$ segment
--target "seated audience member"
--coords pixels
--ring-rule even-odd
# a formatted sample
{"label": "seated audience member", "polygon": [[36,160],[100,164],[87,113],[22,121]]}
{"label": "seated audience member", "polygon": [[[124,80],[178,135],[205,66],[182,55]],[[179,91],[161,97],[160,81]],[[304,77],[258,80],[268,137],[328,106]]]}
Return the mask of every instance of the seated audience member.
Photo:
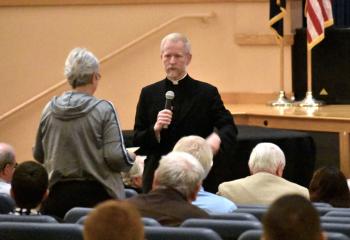
{"label": "seated audience member", "polygon": [[11,182],[14,170],[17,164],[15,158],[15,153],[13,148],[11,145],[4,143],[0,143],[0,193],[5,193],[9,195],[10,195]]}
{"label": "seated audience member", "polygon": [[162,157],[159,165],[155,172],[153,182],[152,191],[146,194],[140,194],[137,196],[127,199],[131,203],[137,207],[143,217],[147,217],[154,218],[163,225],[172,226],[178,226],[185,220],[189,218],[208,218],[209,216],[206,212],[191,204],[192,201],[196,199],[197,192],[199,191],[204,175],[204,171],[198,160],[188,153],[182,152],[172,152]]}
{"label": "seated audience member", "polygon": [[127,202],[123,201],[112,200],[108,200],[96,206],[96,208],[90,213],[88,215],[84,223],[84,227],[83,234],[84,240],[115,240],[119,239],[126,240],[144,240],[144,229],[140,214],[135,207],[131,204]]}
{"label": "seated audience member", "polygon": [[142,178],[144,166],[144,162],[145,158],[144,156],[136,156],[135,162],[134,163],[130,170],[127,172],[122,172],[123,181],[126,188],[130,188],[135,190],[139,193],[143,192],[142,191]]}
{"label": "seated audience member", "polygon": [[286,194],[296,193],[302,195],[307,198],[309,198],[308,189],[304,187],[283,179],[282,176],[285,165],[285,157],[283,152],[277,145],[270,143],[259,143],[252,151],[248,163],[251,175],[241,179],[234,180],[229,182],[225,182],[219,185],[219,190],[218,194],[227,198],[238,204],[262,204],[266,205],[270,204],[279,197]]}
{"label": "seated audience member", "polygon": [[262,221],[263,223],[263,240],[320,240],[325,239],[321,229],[319,215],[317,211],[313,206],[309,200],[300,195],[294,194],[285,195],[277,199],[269,208]]}
{"label": "seated audience member", "polygon": [[331,204],[334,207],[343,207],[347,208],[350,207],[350,194],[349,189],[347,185],[347,181],[344,175],[338,168],[334,167],[322,167],[315,172],[310,182],[309,189],[310,196],[310,200],[314,202],[323,202]]}
{"label": "seated audience member", "polygon": [[[211,148],[205,139],[201,137],[197,136],[189,136],[181,138],[174,147],[173,151],[175,152],[179,151],[189,153],[199,160],[203,168],[205,173],[205,177],[207,176],[213,164],[213,154]],[[235,204],[227,199],[221,196],[208,192],[204,190],[202,185],[197,195],[197,199],[191,203],[195,205],[209,213],[229,213],[233,211],[237,208]]]}
{"label": "seated audience member", "polygon": [[35,215],[39,214],[36,210],[47,195],[48,183],[48,175],[44,167],[40,164],[36,162],[32,161],[27,161],[19,164],[16,168],[14,172],[13,177],[11,184],[11,194],[15,201],[17,207],[14,214],[27,215]]}

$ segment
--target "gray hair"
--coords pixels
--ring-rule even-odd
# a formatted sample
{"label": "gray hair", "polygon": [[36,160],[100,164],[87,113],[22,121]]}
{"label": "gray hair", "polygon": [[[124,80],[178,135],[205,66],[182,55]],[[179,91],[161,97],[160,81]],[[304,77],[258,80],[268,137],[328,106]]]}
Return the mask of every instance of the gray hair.
{"label": "gray hair", "polygon": [[82,86],[91,83],[93,74],[95,73],[99,73],[99,62],[97,58],[91,52],[86,49],[82,48],[74,48],[69,54],[66,60],[65,64],[64,73],[69,83],[73,89],[79,86]]}
{"label": "gray hair", "polygon": [[194,158],[191,154],[183,152],[172,152],[162,157],[159,164],[154,177],[158,187],[166,187],[173,188],[177,190],[181,193],[187,198],[193,194],[201,183],[204,176],[204,171],[198,160]]}
{"label": "gray hair", "polygon": [[163,52],[165,43],[169,41],[173,42],[177,42],[180,41],[184,43],[184,45],[186,53],[192,54],[191,53],[191,45],[188,38],[184,35],[180,33],[171,33],[167,35],[162,39],[160,46],[160,50],[161,54]]}
{"label": "gray hair", "polygon": [[14,164],[15,162],[15,154],[14,149],[11,145],[4,143],[0,143],[0,171],[2,171],[5,169],[6,165],[10,164]]}
{"label": "gray hair", "polygon": [[210,146],[209,145],[204,138],[198,136],[190,135],[192,136],[187,136],[180,139],[176,144],[173,149],[173,151],[179,151],[186,152],[192,155],[199,161],[203,168],[205,173],[204,178],[207,176],[213,164],[213,153]]}
{"label": "gray hair", "polygon": [[133,179],[137,177],[142,177],[144,169],[144,161],[146,157],[144,156],[137,155],[136,157],[133,165],[128,172],[121,172],[122,178],[123,181],[125,185],[130,186],[133,184]]}
{"label": "gray hair", "polygon": [[285,156],[282,150],[276,145],[272,143],[258,143],[252,151],[250,155],[249,161],[248,163],[251,173],[254,174],[258,172],[267,172],[275,175],[277,170],[281,167],[283,171],[285,164]]}

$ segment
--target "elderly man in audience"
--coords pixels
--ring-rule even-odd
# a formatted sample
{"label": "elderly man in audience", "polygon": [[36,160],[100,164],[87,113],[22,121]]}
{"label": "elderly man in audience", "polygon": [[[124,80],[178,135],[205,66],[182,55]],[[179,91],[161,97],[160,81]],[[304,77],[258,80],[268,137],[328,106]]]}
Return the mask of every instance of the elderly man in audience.
{"label": "elderly man in audience", "polygon": [[321,229],[319,215],[317,211],[309,200],[300,195],[294,194],[285,195],[278,199],[272,204],[263,218],[263,230],[264,240],[321,240],[325,239],[324,235]]}
{"label": "elderly man in audience", "polygon": [[0,143],[0,193],[5,193],[9,195],[10,195],[11,182],[13,175],[14,170],[17,164],[15,158],[15,152],[12,146],[6,143]]}
{"label": "elderly man in audience", "polygon": [[202,183],[204,176],[204,171],[198,160],[188,153],[182,152],[172,152],[162,157],[159,165],[155,172],[154,177],[152,191],[146,194],[140,194],[137,196],[127,199],[131,203],[137,207],[143,217],[147,217],[154,218],[163,225],[172,226],[178,226],[185,220],[189,218],[208,218],[209,216],[206,212],[190,203],[195,200]]}
{"label": "elderly man in audience", "polygon": [[130,170],[127,172],[122,172],[122,176],[124,184],[126,188],[134,189],[136,192],[141,193],[142,191],[143,180],[142,175],[143,177],[144,164],[145,156],[136,156],[135,162],[134,163]]}
{"label": "elderly man in audience", "polygon": [[80,48],[75,48],[69,54],[65,63],[65,75],[72,89],[53,99],[47,104],[43,110],[37,134],[35,146],[33,150],[34,158],[45,165],[50,177],[49,186],[49,195],[42,208],[43,213],[63,218],[67,211],[76,206],[85,207],[93,207],[98,203],[111,198],[125,198],[124,188],[120,172],[129,170],[133,163],[134,154],[128,153],[125,148],[119,122],[113,105],[109,102],[93,96],[98,87],[101,77],[98,59],[90,51]]}
{"label": "elderly man in audience", "polygon": [[251,174],[250,176],[240,179],[220,184],[218,194],[225,197],[238,204],[262,204],[266,205],[270,204],[279,197],[286,194],[297,193],[309,199],[308,189],[282,178],[285,165],[285,157],[283,152],[277,145],[270,143],[259,143],[252,151],[248,163]]}
{"label": "elderly man in audience", "polygon": [[[173,151],[180,151],[189,153],[195,157],[201,164],[203,168],[205,173],[205,177],[207,176],[213,164],[213,153],[211,148],[205,139],[199,136],[191,136],[183,137],[178,141],[174,147]],[[191,203],[195,205],[209,213],[228,213],[233,212],[237,208],[235,204],[227,199],[221,196],[205,191],[202,185],[197,195],[197,199]]]}
{"label": "elderly man in audience", "polygon": [[14,214],[25,215],[38,215],[39,213],[37,209],[45,197],[47,197],[48,189],[48,175],[46,169],[40,164],[36,162],[32,161],[26,161],[19,164],[15,170],[13,176],[11,184],[11,195],[15,201],[17,207]]}
{"label": "elderly man in audience", "polygon": [[133,205],[129,203],[124,201],[108,200],[98,205],[87,217],[84,223],[84,227],[83,234],[84,240],[115,240],[119,239],[124,240],[144,240],[144,229],[140,214],[137,210]]}

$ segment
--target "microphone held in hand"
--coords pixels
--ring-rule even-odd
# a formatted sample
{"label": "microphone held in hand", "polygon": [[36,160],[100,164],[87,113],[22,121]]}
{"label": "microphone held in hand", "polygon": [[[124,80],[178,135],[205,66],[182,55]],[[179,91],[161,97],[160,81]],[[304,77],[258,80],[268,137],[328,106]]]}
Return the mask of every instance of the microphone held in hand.
{"label": "microphone held in hand", "polygon": [[[165,109],[172,110],[172,102],[175,96],[174,92],[172,91],[167,91],[165,95],[166,100],[165,103]],[[166,129],[169,127],[166,125],[165,124],[163,128]]]}
{"label": "microphone held in hand", "polygon": [[166,100],[165,105],[165,109],[171,110],[172,104],[172,100],[174,99],[175,95],[173,91],[167,91],[165,95]]}

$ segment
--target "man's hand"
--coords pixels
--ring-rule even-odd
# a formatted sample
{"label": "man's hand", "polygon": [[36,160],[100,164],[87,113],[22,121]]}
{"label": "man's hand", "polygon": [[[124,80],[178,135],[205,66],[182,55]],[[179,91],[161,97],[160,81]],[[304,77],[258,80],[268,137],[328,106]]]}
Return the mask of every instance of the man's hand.
{"label": "man's hand", "polygon": [[214,155],[218,152],[220,148],[221,140],[219,136],[219,135],[214,132],[206,138],[207,143],[211,146],[212,151]]}
{"label": "man's hand", "polygon": [[170,125],[172,118],[172,111],[167,109],[164,109],[160,111],[157,116],[157,120],[154,126],[154,130],[157,136],[160,132],[164,127],[165,126]]}

